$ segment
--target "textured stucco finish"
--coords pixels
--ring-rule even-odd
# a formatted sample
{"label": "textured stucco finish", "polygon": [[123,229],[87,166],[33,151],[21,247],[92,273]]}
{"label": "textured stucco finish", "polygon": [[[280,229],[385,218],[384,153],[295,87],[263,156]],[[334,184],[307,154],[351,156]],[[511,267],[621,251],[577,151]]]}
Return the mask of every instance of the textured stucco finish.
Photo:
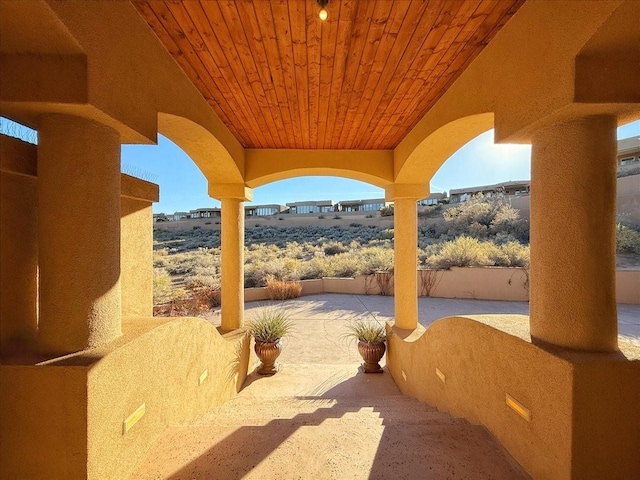
{"label": "textured stucco finish", "polygon": [[[123,320],[123,337],[102,347],[30,366],[0,365],[0,469],[3,478],[57,479],[114,479],[127,478],[141,457],[168,425],[180,423],[223,403],[237,393],[245,380],[249,361],[249,341],[242,330],[223,336],[211,325],[201,319],[191,318],[171,319],[136,318]],[[146,403],[146,414],[123,436],[123,422],[141,403]],[[204,369],[208,369],[209,376],[202,385],[198,385],[198,379]]]}
{"label": "textured stucco finish", "polygon": [[[640,433],[637,428],[640,416],[637,406],[640,399],[640,354],[637,348],[629,347],[628,353],[598,354],[582,353],[563,350],[549,351],[530,343],[527,317],[520,315],[482,315],[463,317],[449,317],[437,321],[425,330],[421,327],[412,332],[388,326],[387,365],[401,391],[450,413],[486,426],[533,478],[559,479],[608,478],[633,478],[640,467]],[[531,421],[527,422],[506,406],[505,395],[511,395],[531,411]],[[436,367],[445,374],[446,382],[442,384],[435,372]]]}
{"label": "textured stucco finish", "polygon": [[0,365],[0,477],[4,479],[87,479],[87,393],[86,370],[81,367],[56,367]]}
{"label": "textured stucco finish", "polygon": [[616,297],[615,293],[616,151],[616,122],[614,117],[599,116],[586,118],[553,126],[535,134],[532,147],[531,214],[531,266],[530,270],[531,298],[531,333],[534,338],[552,344],[585,351],[615,351],[617,346]]}
{"label": "textured stucco finish", "polygon": [[417,214],[416,199],[404,198],[396,198],[394,208],[394,275],[395,317],[398,327],[406,329],[414,329],[417,325],[417,278],[416,274],[417,252]]}
{"label": "textured stucco finish", "polygon": [[43,349],[52,353],[68,353],[107,342],[121,335],[120,234],[120,140],[116,131],[88,120],[64,115],[45,115],[41,122],[39,133],[38,158],[38,222],[40,281],[39,314],[39,338]]}
{"label": "textured stucco finish", "polygon": [[151,202],[122,196],[121,201],[121,273],[122,317],[148,317],[153,315],[153,223]]}
{"label": "textured stucco finish", "polygon": [[7,163],[19,164],[21,159],[30,160],[36,153],[30,146],[16,140],[0,136],[0,158],[3,168],[0,172],[0,284],[2,289],[0,295],[0,358],[19,344],[34,341],[37,324],[37,279],[38,259],[36,181],[32,176],[16,174],[4,169]]}
{"label": "textured stucco finish", "polygon": [[244,320],[244,203],[241,199],[224,197],[221,200],[221,292],[222,326],[223,330],[228,331],[243,327]]}

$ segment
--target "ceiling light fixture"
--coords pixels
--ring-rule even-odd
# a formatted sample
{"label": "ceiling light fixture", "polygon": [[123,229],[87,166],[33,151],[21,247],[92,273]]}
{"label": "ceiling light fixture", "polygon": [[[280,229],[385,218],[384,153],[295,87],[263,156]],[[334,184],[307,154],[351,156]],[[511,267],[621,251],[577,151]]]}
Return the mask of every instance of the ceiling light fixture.
{"label": "ceiling light fixture", "polygon": [[328,16],[328,12],[326,9],[326,7],[329,2],[329,0],[317,0],[317,3],[320,8],[318,15],[321,21],[323,21],[327,20]]}

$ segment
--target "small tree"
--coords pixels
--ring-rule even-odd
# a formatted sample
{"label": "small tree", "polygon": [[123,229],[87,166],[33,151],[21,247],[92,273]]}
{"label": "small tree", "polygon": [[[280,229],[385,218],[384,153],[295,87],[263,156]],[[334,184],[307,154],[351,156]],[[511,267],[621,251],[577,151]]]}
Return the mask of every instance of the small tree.
{"label": "small tree", "polygon": [[391,205],[385,206],[380,209],[380,212],[381,216],[393,216],[394,214],[394,206],[392,203]]}

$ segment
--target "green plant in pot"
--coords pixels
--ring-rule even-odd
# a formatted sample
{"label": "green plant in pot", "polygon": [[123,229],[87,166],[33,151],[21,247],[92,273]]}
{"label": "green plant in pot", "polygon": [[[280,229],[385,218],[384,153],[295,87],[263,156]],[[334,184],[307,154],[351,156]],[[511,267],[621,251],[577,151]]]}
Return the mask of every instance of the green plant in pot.
{"label": "green plant in pot", "polygon": [[358,343],[358,350],[364,361],[364,373],[382,373],[383,371],[379,364],[379,362],[383,356],[386,350],[385,339],[386,341],[386,331],[384,325],[377,322],[358,320],[348,326],[348,331],[346,335],[351,338],[357,339]]}
{"label": "green plant in pot", "polygon": [[262,363],[256,372],[261,375],[274,375],[278,370],[278,365],[276,361],[281,352],[283,346],[282,342],[282,338],[288,334],[292,327],[292,323],[287,312],[283,309],[274,307],[265,307],[258,312],[247,325],[247,330],[254,339],[255,343],[254,351]]}

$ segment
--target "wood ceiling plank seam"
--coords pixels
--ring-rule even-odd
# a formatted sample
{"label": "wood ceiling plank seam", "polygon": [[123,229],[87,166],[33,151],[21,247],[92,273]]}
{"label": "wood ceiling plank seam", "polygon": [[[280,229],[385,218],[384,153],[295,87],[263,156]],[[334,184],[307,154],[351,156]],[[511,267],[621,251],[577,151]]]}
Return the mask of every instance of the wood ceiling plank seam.
{"label": "wood ceiling plank seam", "polygon": [[228,32],[235,41],[233,42],[243,66],[246,75],[257,102],[260,107],[261,114],[267,126],[267,131],[264,132],[266,145],[270,146],[282,144],[271,105],[269,101],[260,75],[255,60],[255,54],[250,45],[246,31],[241,19],[240,13],[237,7],[238,2],[232,0],[218,1],[218,6],[227,26]]}
{"label": "wood ceiling plank seam", "polygon": [[316,12],[311,9],[306,12],[306,31],[307,53],[307,73],[309,84],[308,104],[309,106],[309,142],[310,148],[317,148],[318,142],[319,97],[319,84],[321,53],[321,23],[318,18]]}
{"label": "wood ceiling plank seam", "polygon": [[351,43],[353,27],[355,19],[356,9],[353,1],[345,1],[342,5],[340,11],[340,16],[338,24],[338,35],[334,57],[334,63],[330,94],[330,99],[327,124],[332,128],[326,130],[324,139],[323,148],[328,149],[334,149],[338,147],[333,141],[337,121],[336,117],[339,100],[342,92],[346,67],[346,62]]}
{"label": "wood ceiling plank seam", "polygon": [[417,34],[414,36],[406,54],[408,63],[408,67],[395,75],[390,82],[388,99],[386,99],[387,105],[382,113],[380,122],[374,133],[374,137],[378,139],[379,148],[389,148],[390,144],[382,132],[385,130],[403,97],[404,93],[410,85],[418,70],[417,64],[423,56],[428,50],[424,46],[429,36],[445,5],[446,0],[439,0],[438,2],[432,1],[428,3],[428,8],[424,13],[416,30]]}
{"label": "wood ceiling plank seam", "polygon": [[336,148],[346,148],[345,143],[341,141],[346,119],[346,116],[353,93],[353,87],[358,74],[361,58],[368,35],[369,29],[372,23],[371,20],[374,11],[375,3],[369,0],[358,1],[355,23],[355,26],[349,52],[345,60],[346,65],[345,74],[336,117],[336,123],[340,127],[334,130],[332,142],[336,145]]}
{"label": "wood ceiling plank seam", "polygon": [[279,57],[282,67],[288,101],[291,113],[293,140],[294,138],[293,146],[297,149],[302,148],[302,134],[299,115],[298,93],[296,87],[296,77],[293,61],[293,47],[291,39],[291,29],[289,21],[289,14],[288,7],[285,0],[270,0],[270,4],[276,28],[276,37]]}
{"label": "wood ceiling plank seam", "polygon": [[390,13],[392,4],[384,0],[381,1],[377,0],[375,6],[371,21],[371,25],[368,31],[367,39],[361,59],[357,77],[354,83],[353,92],[347,112],[344,126],[340,141],[345,143],[347,147],[353,144],[353,138],[356,119],[356,114],[361,96],[367,80],[378,47],[384,30],[385,24]]}
{"label": "wood ceiling plank seam", "polygon": [[[212,75],[212,71],[202,62],[200,57],[193,52],[191,44],[183,32],[172,13],[163,2],[154,2],[153,7],[159,21],[167,33],[169,39],[176,44],[181,53],[180,58],[184,59],[184,62],[189,64],[200,80],[206,85],[208,79],[219,89],[222,94],[222,99],[232,106],[234,98],[224,95],[224,82],[218,83]],[[246,131],[241,122],[233,123],[236,137],[240,143],[246,143]],[[235,116],[236,122],[240,118],[231,107],[226,115],[232,122]],[[191,81],[197,86],[192,77]]]}
{"label": "wood ceiling plank seam", "polygon": [[[476,44],[473,49],[473,53],[464,57],[459,56],[455,59],[461,63],[453,65],[455,71],[459,70],[463,72],[502,27],[513,15],[524,2],[524,0],[519,0],[506,12],[500,12],[500,17],[498,21],[488,18],[486,22],[487,34],[480,34],[477,39],[482,40]],[[455,81],[457,77],[452,75],[448,80],[441,88],[446,91]],[[406,133],[399,131],[396,136],[396,140],[400,142]],[[430,103],[432,104],[427,104],[425,108],[431,108],[435,102]],[[410,127],[413,128],[419,119]],[[504,0],[495,0],[499,3]]]}
{"label": "wood ceiling plank seam", "polygon": [[415,23],[413,30],[407,29],[407,33],[411,33],[408,41],[396,68],[389,79],[383,95],[374,114],[379,120],[375,128],[371,133],[371,137],[373,142],[372,147],[376,149],[389,147],[389,143],[381,133],[384,127],[390,119],[390,117],[393,112],[389,111],[397,94],[398,89],[400,85],[405,77],[405,73],[414,62],[424,43],[432,26],[437,18],[442,7],[442,3],[436,4],[435,8],[433,3],[422,5],[429,5],[432,9],[421,10],[421,15]]}
{"label": "wood ceiling plank seam", "polygon": [[392,85],[392,79],[396,76],[396,72],[403,70],[399,67],[407,62],[406,58],[412,57],[411,39],[415,34],[417,28],[427,8],[428,3],[412,1],[410,5],[397,38],[391,51],[376,88],[376,96],[372,100],[365,113],[365,119],[372,127],[368,132],[367,143],[361,143],[362,148],[374,148],[382,140],[375,137],[374,133],[379,127],[382,120],[382,116],[391,96],[393,96]]}
{"label": "wood ceiling plank seam", "polygon": [[[211,34],[205,39],[214,47],[214,51],[210,51],[220,69],[232,88],[238,91],[238,102],[245,111],[245,116],[249,122],[252,132],[252,139],[248,139],[249,143],[264,149],[272,140],[265,117],[261,108],[257,108],[260,104],[251,85],[244,67],[244,63],[240,58],[235,43],[232,39],[226,21],[219,7],[219,2],[198,2],[210,27]],[[197,2],[183,2],[187,5]]]}
{"label": "wood ceiling plank seam", "polygon": [[[388,80],[397,67],[403,51],[406,50],[406,43],[402,43],[406,38],[402,30],[407,28],[405,24],[412,5],[424,8],[426,3],[409,2],[411,3],[394,3],[394,7],[399,6],[405,6],[390,16],[394,19],[388,22],[389,28],[385,33],[389,41],[381,41],[381,46],[376,53],[370,74],[363,94],[364,104],[362,121],[358,124],[355,136],[357,149],[371,149],[371,133],[379,120],[374,114],[387,86]],[[412,12],[414,14],[422,11]]]}
{"label": "wood ceiling plank seam", "polygon": [[[419,112],[412,112],[408,109],[408,105],[412,99],[417,93],[417,87],[422,84],[418,80],[418,76],[423,69],[434,61],[432,57],[442,37],[446,32],[451,22],[461,7],[464,2],[458,2],[454,3],[445,3],[443,7],[440,11],[437,19],[426,38],[420,51],[409,70],[405,79],[400,85],[397,97],[397,101],[393,107],[392,113],[389,120],[381,133],[386,138],[390,138],[394,136],[389,132],[394,131],[403,127],[403,122],[411,123],[410,120],[406,120],[406,116],[414,116],[418,118],[422,117]],[[427,94],[433,94],[432,91]]]}
{"label": "wood ceiling plank seam", "polygon": [[253,5],[261,36],[264,50],[270,72],[270,77],[275,90],[281,117],[284,127],[284,132],[286,141],[291,144],[289,136],[293,130],[293,121],[290,110],[284,76],[279,58],[279,54],[273,55],[278,52],[275,25],[269,2],[253,2]]}
{"label": "wood ceiling plank seam", "polygon": [[323,22],[322,27],[321,57],[320,74],[320,98],[319,109],[318,132],[318,148],[323,150],[328,126],[328,114],[332,81],[333,77],[333,70],[338,32],[340,13],[342,4],[338,2],[338,12],[334,12],[328,19]]}
{"label": "wood ceiling plank seam", "polygon": [[[193,24],[193,33],[199,35],[206,49],[201,51],[200,55],[192,55],[191,60],[194,65],[201,63],[229,106],[228,116],[231,118],[235,117],[238,122],[237,128],[245,132],[242,138],[238,139],[242,145],[253,146],[252,139],[252,122],[247,118],[246,109],[242,107],[241,98],[239,98],[237,86],[229,82],[229,72],[221,70],[219,61],[213,56],[212,51],[217,52],[217,46],[212,44],[212,36],[211,27],[203,11],[199,10],[187,11],[185,5],[195,9],[199,8],[199,2],[175,3],[171,8],[172,15],[181,16],[175,20],[179,26],[181,21],[186,24]],[[183,33],[184,41],[190,42],[189,38]]]}
{"label": "wood ceiling plank seam", "polygon": [[[499,15],[495,15],[495,11],[500,5],[504,6],[504,2],[492,2],[484,0],[469,17],[463,28],[449,45],[446,56],[442,56],[440,61],[432,70],[430,75],[424,81],[422,88],[436,93],[435,95],[414,98],[407,108],[411,111],[427,112],[437,101],[446,90],[444,87],[451,84],[464,70],[458,67],[465,63],[465,58],[471,56],[475,57],[480,52],[475,50],[475,44],[481,43],[483,33],[487,32],[481,28],[483,24],[489,23],[489,19],[495,22]],[[406,130],[392,129],[390,135],[394,140],[400,142]],[[471,43],[473,44],[466,54],[462,56],[462,52]],[[419,117],[410,122],[411,128],[419,121]],[[490,17],[493,11],[495,16]],[[455,31],[458,27],[451,30]]]}
{"label": "wood ceiling plank seam", "polygon": [[302,148],[306,149],[310,149],[309,105],[309,97],[307,67],[306,26],[306,15],[305,2],[289,2],[289,17],[292,45],[293,62],[295,75],[296,87],[298,98],[298,109],[302,141]]}
{"label": "wood ceiling plank seam", "polygon": [[145,2],[136,2],[134,5],[147,23],[165,49],[169,52],[173,59],[191,82],[195,85],[197,89],[206,101],[214,110],[221,120],[237,139],[237,131],[229,127],[230,122],[224,110],[218,103],[215,97],[216,88],[212,93],[210,86],[205,83],[191,65],[184,57],[183,53],[167,32],[161,22],[156,16],[152,8]]}
{"label": "wood ceiling plank seam", "polygon": [[[390,104],[390,111],[392,112],[387,123],[382,130],[385,140],[392,125],[398,124],[401,128],[406,111],[405,107],[407,102],[408,91],[414,83],[425,62],[429,60],[433,52],[433,45],[437,43],[434,37],[439,39],[446,30],[449,23],[454,17],[460,6],[459,4],[445,2],[438,4],[434,8],[438,9],[438,15],[433,19],[433,23],[418,52],[407,70],[406,77],[400,84],[398,90]],[[387,142],[384,147],[388,147]]]}
{"label": "wood ceiling plank seam", "polygon": [[251,51],[255,53],[253,59],[265,93],[277,132],[279,145],[286,145],[286,128],[283,120],[283,116],[277,94],[267,56],[255,9],[252,3],[247,1],[233,2],[238,9],[238,13],[240,21],[245,29],[247,40],[249,42]]}

